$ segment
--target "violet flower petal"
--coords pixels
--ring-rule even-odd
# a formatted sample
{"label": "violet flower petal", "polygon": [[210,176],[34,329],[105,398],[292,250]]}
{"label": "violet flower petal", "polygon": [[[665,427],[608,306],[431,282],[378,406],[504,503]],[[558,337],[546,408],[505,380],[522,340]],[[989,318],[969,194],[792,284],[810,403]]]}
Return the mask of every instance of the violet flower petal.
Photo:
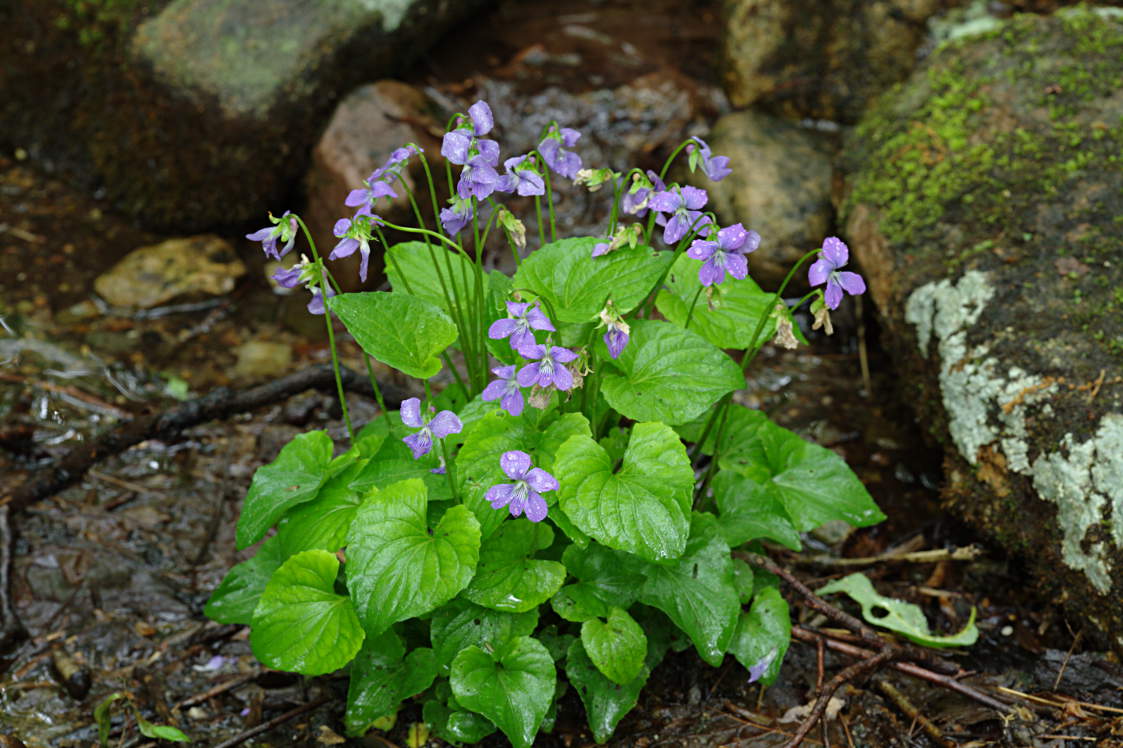
{"label": "violet flower petal", "polygon": [[500,467],[507,476],[513,479],[519,480],[524,479],[527,473],[531,468],[532,462],[531,457],[525,452],[518,450],[512,450],[503,453],[500,459]]}
{"label": "violet flower petal", "polygon": [[419,398],[408,398],[401,403],[400,410],[400,414],[403,424],[412,428],[420,428],[424,425],[420,416],[420,402]]}

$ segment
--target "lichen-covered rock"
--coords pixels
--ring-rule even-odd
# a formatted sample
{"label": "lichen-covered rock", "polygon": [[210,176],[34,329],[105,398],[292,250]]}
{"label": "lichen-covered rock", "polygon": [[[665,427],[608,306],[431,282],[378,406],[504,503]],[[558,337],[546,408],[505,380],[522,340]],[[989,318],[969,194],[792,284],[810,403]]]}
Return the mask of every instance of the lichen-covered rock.
{"label": "lichen-covered rock", "polygon": [[722,225],[740,222],[762,235],[761,245],[750,257],[750,271],[753,279],[767,289],[777,288],[793,265],[805,254],[819,245],[829,229],[833,216],[831,202],[832,164],[830,143],[819,133],[761,113],[745,111],[727,115],[719,119],[707,140],[713,153],[729,157],[732,173],[720,182],[710,182],[700,171],[688,176],[687,181],[706,190],[711,198],[708,207],[714,211]]}
{"label": "lichen-covered rock", "polygon": [[917,49],[925,37],[925,20],[942,7],[955,4],[953,0],[725,0],[723,7],[723,74],[726,91],[733,105],[741,109],[757,102],[787,116],[823,118],[847,122],[856,121],[872,98],[891,85],[905,79],[914,66]]}
{"label": "lichen-covered rock", "polygon": [[254,0],[117,0],[100,4],[88,0],[18,0],[0,5],[0,22],[11,22],[0,41],[0,139],[25,147],[39,163],[73,172],[72,178],[102,187],[117,206],[150,227],[170,231],[194,231],[258,218],[286,195],[307,166],[310,148],[337,100],[357,83],[386,76],[404,67],[449,28],[486,0]]}
{"label": "lichen-covered rock", "polygon": [[945,448],[947,505],[1029,562],[1039,588],[1091,623],[1092,633],[1123,651],[1123,223],[1123,11],[1076,8],[1050,16],[1017,16],[982,34],[945,43],[905,85],[885,96],[857,129],[844,150],[849,180],[840,201],[848,240],[867,276],[907,391],[922,421]]}
{"label": "lichen-covered rock", "polygon": [[174,239],[133,250],[107,272],[97,277],[94,283],[95,290],[113,306],[140,308],[150,308],[178,297],[189,295],[220,295],[232,291],[237,280],[246,273],[246,268],[229,243],[213,234]]}

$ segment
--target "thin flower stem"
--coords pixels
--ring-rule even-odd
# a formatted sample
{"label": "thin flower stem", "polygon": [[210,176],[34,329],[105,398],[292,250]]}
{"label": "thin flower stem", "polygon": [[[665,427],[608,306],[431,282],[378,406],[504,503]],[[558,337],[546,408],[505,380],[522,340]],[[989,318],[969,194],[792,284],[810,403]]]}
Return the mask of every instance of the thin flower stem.
{"label": "thin flower stem", "polygon": [[316,266],[317,279],[324,302],[324,315],[333,370],[342,414],[350,442],[354,443],[354,435],[341,378],[338,356],[330,310],[328,303],[328,284],[325,279],[324,267],[317,250],[310,231],[302,219],[297,214],[292,214],[300,226],[309,244]]}
{"label": "thin flower stem", "polygon": [[682,253],[686,251],[688,245],[698,234],[695,229],[701,216],[691,226],[689,231],[677,244],[672,258],[649,293],[643,304],[637,308],[636,316],[648,317],[655,303],[656,298],[672,268]]}
{"label": "thin flower stem", "polygon": [[774,308],[776,303],[780,298],[796,272],[807,260],[822,251],[818,248],[807,253],[792,267],[766,307],[768,311],[761,316],[755,329],[749,346],[742,361],[742,373],[746,373],[749,365],[763,346],[757,342],[762,331],[770,317],[770,310]]}
{"label": "thin flower stem", "polygon": [[684,325],[684,329],[689,329],[696,304],[700,296],[706,287],[701,285],[693,297]]}
{"label": "thin flower stem", "polygon": [[551,242],[557,242],[557,234],[555,213],[552,192],[552,188],[549,170],[548,168],[543,170],[545,189],[545,195],[547,204],[550,228]]}
{"label": "thin flower stem", "polygon": [[686,146],[692,143],[694,139],[690,138],[682,142],[674,149],[665,162],[659,174],[660,181],[665,179],[671,165],[673,162]]}
{"label": "thin flower stem", "polygon": [[619,210],[619,207],[622,195],[622,187],[627,177],[614,179],[614,197],[609,219],[608,234],[610,238],[615,233]]}
{"label": "thin flower stem", "polygon": [[419,155],[425,175],[434,213],[434,220],[439,222],[439,207],[437,195],[435,191],[435,187],[429,164],[424,154],[423,150],[419,149]]}
{"label": "thin flower stem", "polygon": [[369,380],[377,403],[382,414],[386,416],[389,435],[394,436],[394,429],[392,419],[389,418],[389,412],[386,406],[381,389],[374,374],[370,356],[364,352],[363,357]]}
{"label": "thin flower stem", "polygon": [[535,195],[534,199],[535,203],[536,217],[536,222],[539,238],[539,247],[544,246],[546,242],[545,239],[541,201],[541,196]]}
{"label": "thin flower stem", "polygon": [[[394,256],[389,253],[385,253],[396,274],[401,278],[406,293],[413,293],[407,275],[403,273]],[[441,358],[457,380],[463,386],[459,373],[446,352],[441,352]],[[459,305],[454,303],[450,307],[457,329],[463,329]],[[375,224],[375,229],[384,248],[389,246],[385,236],[379,226]],[[451,278],[451,269],[449,272]]]}

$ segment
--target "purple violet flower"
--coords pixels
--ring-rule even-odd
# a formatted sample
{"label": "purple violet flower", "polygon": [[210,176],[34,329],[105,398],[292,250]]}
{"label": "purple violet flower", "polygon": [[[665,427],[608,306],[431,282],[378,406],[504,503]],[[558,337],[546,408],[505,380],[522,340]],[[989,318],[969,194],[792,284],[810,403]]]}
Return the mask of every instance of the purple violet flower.
{"label": "purple violet flower", "polygon": [[365,282],[367,275],[370,252],[371,224],[380,222],[380,218],[376,216],[371,216],[364,219],[353,220],[344,218],[338,220],[333,229],[333,234],[341,239],[333,249],[328,258],[332,260],[348,257],[358,250],[361,256],[359,272],[361,282]]}
{"label": "purple violet flower", "polygon": [[625,213],[632,214],[638,217],[642,217],[648,212],[650,196],[654,192],[666,191],[666,186],[655,172],[647,169],[646,178],[636,173],[633,177],[633,185],[624,195],[621,200],[621,210]]}
{"label": "purple violet flower", "polygon": [[296,264],[290,268],[280,268],[272,276],[273,280],[280,286],[291,290],[301,283],[301,277],[306,265],[302,262]]}
{"label": "purple violet flower", "polygon": [[543,389],[553,385],[557,390],[566,391],[572,389],[574,385],[573,376],[564,364],[574,361],[577,357],[576,353],[565,348],[548,344],[527,346],[518,352],[526,358],[536,361],[523,367],[517,374],[517,383],[524,388],[536,384]]}
{"label": "purple violet flower", "polygon": [[846,244],[836,237],[828,237],[823,241],[820,258],[809,267],[808,278],[810,285],[817,286],[826,283],[824,295],[827,307],[832,310],[836,309],[842,301],[844,291],[851,295],[860,295],[866,291],[866,285],[861,276],[856,273],[837,270],[847,264],[849,252]]}
{"label": "purple violet flower", "polygon": [[457,127],[444,135],[441,152],[451,163],[458,165],[466,165],[473,156],[482,156],[485,162],[494,168],[498,164],[499,148],[495,141],[478,137],[488,133],[494,127],[494,120],[489,106],[481,99],[468,109],[470,124],[461,120]]}
{"label": "purple violet flower", "polygon": [[376,179],[373,174],[364,183],[364,187],[350,191],[344,203],[348,207],[372,206],[381,197],[397,198],[397,194],[390,185],[380,179]]}
{"label": "purple violet flower", "polygon": [[570,179],[575,178],[582,165],[582,161],[579,155],[565,149],[574,147],[581,136],[579,132],[571,128],[558,128],[554,124],[538,146],[538,151],[549,168],[558,174]]}
{"label": "purple violet flower", "polygon": [[440,439],[452,434],[459,433],[462,429],[461,420],[452,412],[447,410],[439,412],[427,422],[422,421],[420,411],[420,400],[416,398],[409,398],[401,403],[400,412],[402,421],[406,426],[419,429],[417,433],[404,437],[403,440],[411,450],[414,459],[418,459],[431,451],[434,438]]}
{"label": "purple violet flower", "polygon": [[536,304],[513,302],[507,301],[507,309],[510,317],[497,320],[489,326],[488,337],[496,340],[509,337],[512,349],[529,358],[524,351],[534,347],[536,342],[533,330],[556,331],[551,322]]}
{"label": "purple violet flower", "polygon": [[445,232],[451,236],[456,235],[466,227],[473,218],[474,212],[471,201],[454,196],[450,201],[451,207],[442,208],[440,212],[440,220]]}
{"label": "purple violet flower", "polygon": [[695,239],[687,251],[688,257],[704,262],[699,271],[699,280],[703,287],[723,283],[726,271],[735,279],[744,279],[748,273],[748,263],[745,255],[756,250],[760,243],[760,235],[754,231],[746,231],[740,222],[710,234],[717,239]]}
{"label": "purple violet flower", "polygon": [[490,163],[482,155],[476,155],[471,158],[462,170],[457,187],[457,194],[463,199],[474,197],[479,200],[485,199],[494,192],[501,183],[501,178]]}
{"label": "purple violet flower", "polygon": [[729,158],[725,156],[713,156],[710,148],[706,142],[700,138],[694,137],[694,142],[687,146],[691,171],[700,166],[709,179],[715,182],[720,181],[733,172],[728,166]]}
{"label": "purple violet flower", "polygon": [[504,160],[504,165],[506,173],[500,180],[496,189],[508,193],[515,192],[521,196],[542,196],[545,192],[544,180],[534,167],[533,162],[526,164],[529,158],[528,154]]}
{"label": "purple violet flower", "polygon": [[525,512],[527,519],[533,522],[541,522],[547,516],[548,508],[540,493],[559,489],[558,482],[553,476],[540,468],[533,468],[530,456],[525,452],[515,450],[504,453],[500,459],[500,466],[504,473],[516,482],[509,484],[497,484],[488,489],[484,497],[491,505],[493,509],[507,508],[512,516],[517,517]]}
{"label": "purple violet flower", "polygon": [[696,231],[711,221],[709,217],[701,213],[700,209],[706,205],[708,198],[705,190],[689,186],[675,186],[668,190],[652,193],[649,202],[650,207],[659,213],[655,221],[664,227],[663,241],[669,245],[675,244],[692,229]]}
{"label": "purple violet flower", "polygon": [[515,365],[493,368],[492,372],[500,378],[493,381],[486,386],[481,395],[481,399],[486,402],[500,400],[500,406],[511,415],[517,417],[523,412],[525,404],[523,395],[515,377]]}
{"label": "purple violet flower", "polygon": [[[323,296],[319,287],[308,287],[312,294],[312,298],[308,303],[306,307],[307,311],[314,315],[323,315],[325,312],[325,305]],[[327,299],[336,295],[334,290],[329,285],[327,288]]]}
{"label": "purple violet flower", "polygon": [[[262,243],[263,250],[267,256],[278,261],[284,257],[293,247],[299,226],[295,216],[291,217],[291,211],[286,211],[279,219],[270,214],[269,219],[275,225],[266,227],[245,236],[249,240]],[[278,240],[286,242],[278,252],[277,245]]]}
{"label": "purple violet flower", "polygon": [[603,338],[609,353],[613,359],[617,359],[629,340],[629,332],[623,329],[613,326],[605,334]]}

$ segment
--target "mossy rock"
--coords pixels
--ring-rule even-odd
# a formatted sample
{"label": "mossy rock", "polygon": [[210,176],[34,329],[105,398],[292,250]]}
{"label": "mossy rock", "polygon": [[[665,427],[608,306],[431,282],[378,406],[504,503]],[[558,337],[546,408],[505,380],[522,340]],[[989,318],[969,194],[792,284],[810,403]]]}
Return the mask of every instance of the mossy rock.
{"label": "mossy rock", "polygon": [[65,170],[74,181],[105,192],[117,207],[150,228],[183,233],[236,224],[280,209],[307,165],[312,145],[339,98],[357,84],[396,73],[486,0],[255,0],[17,0],[0,6],[0,19],[10,31],[0,38],[0,87],[8,94],[0,104],[0,142],[25,148],[45,168]]}
{"label": "mossy rock", "polygon": [[945,43],[905,82],[886,94],[849,137],[843,155],[847,183],[839,202],[846,233],[885,321],[890,347],[921,420],[944,449],[949,470],[945,496],[950,508],[1029,560],[1041,590],[1086,618],[1102,640],[1123,653],[1123,314],[1123,11],[1077,7],[1049,16],[1016,16],[982,34]]}

